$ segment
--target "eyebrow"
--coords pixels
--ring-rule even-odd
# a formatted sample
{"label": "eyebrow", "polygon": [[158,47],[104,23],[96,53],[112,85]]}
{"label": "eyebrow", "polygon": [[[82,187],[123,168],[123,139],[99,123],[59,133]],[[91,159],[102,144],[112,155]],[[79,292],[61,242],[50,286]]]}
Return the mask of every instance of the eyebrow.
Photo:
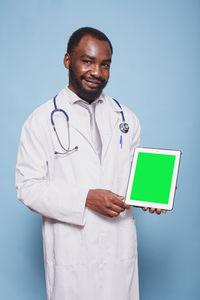
{"label": "eyebrow", "polygon": [[[95,57],[90,56],[86,54],[84,54],[80,57],[83,58],[87,58],[93,60],[95,60]],[[106,62],[111,63],[111,59],[107,59],[103,60],[103,62]]]}
{"label": "eyebrow", "polygon": [[84,54],[80,57],[83,58],[88,58],[92,60],[96,59],[95,58],[95,57],[90,56],[86,54]]}
{"label": "eyebrow", "polygon": [[105,62],[111,63],[111,59],[107,59],[105,60],[102,61]]}

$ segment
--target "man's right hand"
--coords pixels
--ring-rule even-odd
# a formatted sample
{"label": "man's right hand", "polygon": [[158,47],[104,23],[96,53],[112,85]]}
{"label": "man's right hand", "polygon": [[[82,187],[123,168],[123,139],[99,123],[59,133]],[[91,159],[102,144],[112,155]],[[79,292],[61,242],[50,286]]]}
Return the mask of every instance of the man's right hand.
{"label": "man's right hand", "polygon": [[91,189],[93,190],[89,190],[86,201],[86,206],[92,210],[106,216],[112,217],[117,216],[126,209],[128,209],[131,207],[122,201],[126,198],[122,196],[120,196],[108,190],[100,189]]}

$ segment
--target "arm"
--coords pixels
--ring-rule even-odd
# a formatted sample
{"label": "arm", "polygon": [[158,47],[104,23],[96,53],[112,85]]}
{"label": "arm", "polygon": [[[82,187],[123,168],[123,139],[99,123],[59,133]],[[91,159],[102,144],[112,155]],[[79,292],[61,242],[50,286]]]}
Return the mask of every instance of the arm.
{"label": "arm", "polygon": [[41,125],[34,121],[34,118],[30,118],[25,124],[22,131],[18,154],[16,169],[16,188],[18,197],[27,207],[43,216],[57,220],[83,226],[85,221],[85,203],[89,188],[78,186],[79,185],[74,186],[66,184],[65,179],[61,176],[58,178],[50,178],[50,174],[49,169],[50,167],[48,151],[49,146],[48,143],[48,133],[43,130]]}

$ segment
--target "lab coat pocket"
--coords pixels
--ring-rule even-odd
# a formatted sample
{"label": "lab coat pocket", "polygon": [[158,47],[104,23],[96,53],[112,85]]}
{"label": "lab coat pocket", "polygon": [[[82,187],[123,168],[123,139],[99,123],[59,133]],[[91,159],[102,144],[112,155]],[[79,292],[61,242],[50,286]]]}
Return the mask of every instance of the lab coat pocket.
{"label": "lab coat pocket", "polygon": [[132,218],[131,218],[121,223],[120,227],[119,225],[120,238],[119,257],[120,260],[128,260],[133,258],[137,256],[137,236],[136,231],[135,220]]}
{"label": "lab coat pocket", "polygon": [[56,256],[55,259],[55,263],[58,265],[71,265],[84,264],[85,262],[85,257],[84,236],[84,228],[80,226],[76,225],[62,223],[58,223],[56,227],[54,232],[55,236],[54,252]]}

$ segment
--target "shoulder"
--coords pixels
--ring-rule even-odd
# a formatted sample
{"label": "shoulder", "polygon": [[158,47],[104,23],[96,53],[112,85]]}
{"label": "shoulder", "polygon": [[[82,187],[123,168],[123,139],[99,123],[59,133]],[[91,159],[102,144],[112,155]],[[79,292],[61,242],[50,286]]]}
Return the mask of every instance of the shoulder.
{"label": "shoulder", "polygon": [[42,125],[42,124],[47,122],[49,118],[50,121],[50,112],[52,111],[53,107],[53,102],[51,98],[50,100],[49,100],[35,109],[29,116],[25,121],[23,127],[28,127],[32,125],[32,126],[36,125],[37,127]]}
{"label": "shoulder", "polygon": [[132,111],[126,106],[122,104],[120,104],[124,113],[125,116],[126,114],[126,117],[134,122],[139,123],[139,119],[133,111]]}
{"label": "shoulder", "polygon": [[[25,122],[24,125],[27,126],[28,124],[36,122],[40,124],[44,123],[48,124],[50,122],[51,118],[51,114],[54,109],[53,97],[35,109],[30,115]],[[60,100],[61,102],[65,96],[65,89],[63,89],[56,95],[57,103],[58,104],[60,104]]]}
{"label": "shoulder", "polygon": [[[39,122],[40,124],[44,123],[49,124],[50,121],[51,123],[51,114],[54,109],[55,109],[54,105],[53,96],[51,99],[47,101],[43,104],[36,108],[27,119],[24,124],[27,124],[31,122]],[[64,109],[64,108],[69,102],[69,100],[66,93],[66,89],[62,89],[56,96],[56,103],[58,107],[59,108]]]}
{"label": "shoulder", "polygon": [[[118,105],[113,98],[104,94],[105,100],[107,101],[114,111],[120,112],[122,109],[125,118],[125,122],[129,124],[129,126],[135,129],[140,129],[140,122],[138,118],[135,113],[131,111],[128,107],[120,103],[117,98],[117,102],[120,104]],[[121,110],[120,108],[121,106]]]}

